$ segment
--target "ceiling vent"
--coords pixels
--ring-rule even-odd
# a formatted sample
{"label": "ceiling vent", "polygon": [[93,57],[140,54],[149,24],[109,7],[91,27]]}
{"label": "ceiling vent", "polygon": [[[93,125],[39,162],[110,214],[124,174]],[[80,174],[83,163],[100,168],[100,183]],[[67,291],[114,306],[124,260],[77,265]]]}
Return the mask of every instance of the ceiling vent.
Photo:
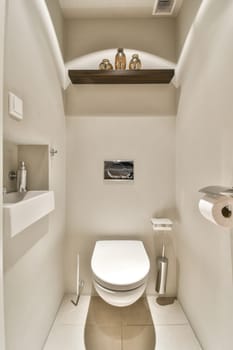
{"label": "ceiling vent", "polygon": [[183,0],[155,0],[154,6],[153,8],[152,15],[159,16],[176,16],[181,6]]}

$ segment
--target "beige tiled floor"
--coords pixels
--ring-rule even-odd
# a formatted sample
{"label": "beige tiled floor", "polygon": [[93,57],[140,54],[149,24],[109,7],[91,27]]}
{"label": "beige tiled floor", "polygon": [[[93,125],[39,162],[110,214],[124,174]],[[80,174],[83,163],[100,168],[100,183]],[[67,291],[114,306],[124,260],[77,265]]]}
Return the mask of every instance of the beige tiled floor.
{"label": "beige tiled floor", "polygon": [[[177,299],[172,305],[164,306],[157,305],[155,296],[147,296],[147,299],[141,299],[136,303],[129,307],[125,308],[116,308],[109,305],[104,302],[99,298],[92,298],[88,296],[81,295],[77,308],[69,301],[76,297],[73,295],[66,295],[63,301],[56,318],[43,350],[147,350],[189,350],[202,350],[181,307]],[[156,347],[154,347],[155,337],[156,332]],[[152,315],[151,320],[150,311]]]}
{"label": "beige tiled floor", "polygon": [[120,326],[121,324],[121,309],[110,305],[106,303],[99,297],[91,297],[87,319],[86,323],[87,325],[110,326]]}
{"label": "beige tiled floor", "polygon": [[154,327],[151,325],[137,325],[135,326],[124,326],[122,329],[122,350],[154,350],[155,346],[155,338]]}
{"label": "beige tiled floor", "polygon": [[85,339],[86,349],[89,350],[103,350],[107,349],[116,350],[121,350],[121,327],[119,326],[110,326],[86,325],[85,334]]}
{"label": "beige tiled floor", "polygon": [[155,335],[150,312],[147,302],[145,298],[140,299],[134,304],[128,307],[122,308],[118,308],[108,305],[98,297],[92,297],[90,304],[85,331],[85,341],[87,350],[148,350],[154,350],[155,342]]}
{"label": "beige tiled floor", "polygon": [[148,304],[146,298],[140,298],[137,302],[132,305],[129,306],[121,309],[122,321],[123,325],[151,325],[153,324],[151,315]]}

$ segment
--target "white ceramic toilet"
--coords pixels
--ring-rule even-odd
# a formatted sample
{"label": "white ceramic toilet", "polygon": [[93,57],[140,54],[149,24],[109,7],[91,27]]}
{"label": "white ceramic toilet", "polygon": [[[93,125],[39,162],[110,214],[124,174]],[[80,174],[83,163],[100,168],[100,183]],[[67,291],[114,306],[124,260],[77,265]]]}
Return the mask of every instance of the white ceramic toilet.
{"label": "white ceramic toilet", "polygon": [[93,276],[93,283],[96,290],[100,297],[108,303],[115,306],[121,307],[130,305],[140,298],[145,290],[147,284],[147,280],[150,268],[150,262],[142,241],[134,240],[106,240],[96,242],[91,261],[91,265]]}

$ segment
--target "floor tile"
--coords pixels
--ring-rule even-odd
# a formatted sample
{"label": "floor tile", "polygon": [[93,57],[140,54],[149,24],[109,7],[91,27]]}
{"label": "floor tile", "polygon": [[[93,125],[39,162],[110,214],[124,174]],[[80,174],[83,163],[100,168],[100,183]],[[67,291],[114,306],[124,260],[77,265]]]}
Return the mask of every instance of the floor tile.
{"label": "floor tile", "polygon": [[121,311],[122,321],[123,325],[152,325],[152,319],[148,304],[146,298],[140,298],[137,302],[127,307],[121,309]]}
{"label": "floor tile", "polygon": [[122,333],[122,350],[154,350],[155,346],[155,336],[154,327],[151,325],[146,325],[144,326],[123,326]]}
{"label": "floor tile", "polygon": [[168,326],[156,326],[156,350],[202,350],[196,339],[190,326],[188,325],[172,325]]}
{"label": "floor tile", "polygon": [[[178,301],[171,305],[165,306],[161,306],[156,303],[155,297],[150,296],[145,299],[140,299],[137,303],[125,308],[117,308],[107,304],[100,297],[92,297],[90,302],[90,296],[81,296],[78,306],[76,307],[69,301],[73,297],[68,294],[64,299],[45,346],[43,350],[150,350],[154,350],[156,341],[156,350],[200,350],[201,348],[186,318]],[[153,321],[156,325],[156,336],[150,313],[149,304],[151,309]],[[86,347],[84,343],[86,340]],[[90,305],[88,310],[89,301]]]}
{"label": "floor tile", "polygon": [[48,338],[45,346],[43,350],[85,350],[84,339],[84,327],[82,326],[70,325],[60,325],[56,324],[52,329]]}
{"label": "floor tile", "polygon": [[121,327],[119,326],[115,326],[109,327],[107,326],[87,325],[85,331],[85,337],[86,349],[89,350],[121,350]]}
{"label": "floor tile", "polygon": [[116,325],[120,326],[121,324],[121,309],[110,305],[104,302],[101,298],[97,297],[92,297],[90,303],[89,310],[87,318],[87,325],[97,325],[116,326]]}
{"label": "floor tile", "polygon": [[66,295],[63,300],[56,318],[55,324],[66,324],[81,325],[85,325],[87,316],[90,299],[90,296],[82,296],[80,297],[78,305],[76,306],[71,303],[71,300],[75,300],[75,295]]}
{"label": "floor tile", "polygon": [[147,299],[150,306],[151,311],[153,320],[156,326],[159,325],[181,324],[188,324],[188,321],[178,301],[176,299],[173,304],[169,305],[163,306],[157,304],[155,296],[148,296]]}

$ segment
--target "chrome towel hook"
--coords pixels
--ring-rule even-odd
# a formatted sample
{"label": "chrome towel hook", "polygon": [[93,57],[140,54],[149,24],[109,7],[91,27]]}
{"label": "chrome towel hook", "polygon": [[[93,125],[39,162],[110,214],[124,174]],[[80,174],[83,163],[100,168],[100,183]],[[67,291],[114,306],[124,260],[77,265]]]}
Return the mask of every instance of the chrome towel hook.
{"label": "chrome towel hook", "polygon": [[51,148],[50,153],[50,154],[53,158],[55,155],[56,154],[58,154],[58,150],[57,150],[53,148]]}

